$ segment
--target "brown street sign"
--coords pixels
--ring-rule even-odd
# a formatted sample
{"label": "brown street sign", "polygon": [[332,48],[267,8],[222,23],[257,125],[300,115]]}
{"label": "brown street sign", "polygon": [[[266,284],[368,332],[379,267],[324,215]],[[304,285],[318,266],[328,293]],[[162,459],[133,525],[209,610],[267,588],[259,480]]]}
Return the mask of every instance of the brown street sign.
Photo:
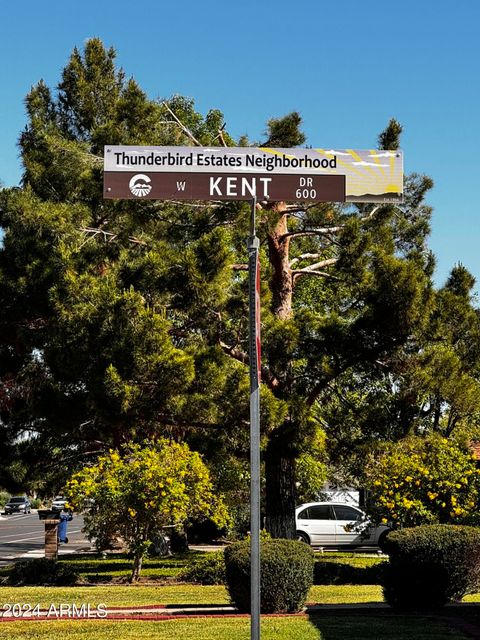
{"label": "brown street sign", "polygon": [[345,202],[345,175],[293,174],[274,174],[204,173],[144,172],[106,171],[104,175],[104,198],[127,199],[190,200],[251,200],[255,195],[259,200],[284,201]]}

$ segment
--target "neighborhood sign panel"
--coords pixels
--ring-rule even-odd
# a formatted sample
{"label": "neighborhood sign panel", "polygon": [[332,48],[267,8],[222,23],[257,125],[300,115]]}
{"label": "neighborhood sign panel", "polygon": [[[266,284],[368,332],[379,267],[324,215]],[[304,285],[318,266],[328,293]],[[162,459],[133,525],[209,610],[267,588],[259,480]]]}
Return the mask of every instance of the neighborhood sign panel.
{"label": "neighborhood sign panel", "polygon": [[251,200],[255,195],[259,200],[286,201],[399,203],[403,201],[403,155],[401,151],[268,148],[236,147],[214,147],[106,146],[104,156],[104,198],[179,200]]}

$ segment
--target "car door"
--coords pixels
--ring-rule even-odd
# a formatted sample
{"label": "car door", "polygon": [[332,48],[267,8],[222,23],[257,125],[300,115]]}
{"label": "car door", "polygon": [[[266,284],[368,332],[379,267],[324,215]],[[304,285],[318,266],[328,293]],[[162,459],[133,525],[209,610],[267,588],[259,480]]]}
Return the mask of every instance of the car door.
{"label": "car door", "polygon": [[311,505],[299,513],[297,519],[297,529],[305,531],[310,538],[311,544],[318,546],[335,544],[336,530],[336,523],[335,516],[330,505]]}
{"label": "car door", "polygon": [[371,530],[366,530],[362,523],[364,520],[364,515],[362,511],[349,505],[341,505],[335,504],[333,508],[335,512],[336,520],[336,544],[341,545],[350,545],[369,544],[371,536]]}

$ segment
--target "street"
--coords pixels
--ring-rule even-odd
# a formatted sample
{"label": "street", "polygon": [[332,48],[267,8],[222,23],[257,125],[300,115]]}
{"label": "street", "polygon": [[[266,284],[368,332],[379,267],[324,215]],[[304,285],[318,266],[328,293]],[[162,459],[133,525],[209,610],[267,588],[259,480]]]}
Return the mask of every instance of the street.
{"label": "street", "polygon": [[[44,556],[44,522],[39,520],[37,512],[29,514],[18,514],[6,516],[0,515],[0,566],[4,566],[19,558],[35,558]],[[68,543],[59,545],[59,555],[63,555],[91,547],[81,530],[83,525],[83,517],[74,515],[73,521],[69,522],[67,531]]]}

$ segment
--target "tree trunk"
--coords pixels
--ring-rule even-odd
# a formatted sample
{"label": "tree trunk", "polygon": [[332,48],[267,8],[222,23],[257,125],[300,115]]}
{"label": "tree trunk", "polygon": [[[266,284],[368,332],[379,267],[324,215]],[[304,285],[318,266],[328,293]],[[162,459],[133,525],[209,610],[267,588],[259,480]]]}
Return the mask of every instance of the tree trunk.
{"label": "tree trunk", "polygon": [[[274,229],[269,230],[267,235],[269,250],[269,259],[273,268],[272,283],[272,311],[279,319],[289,319],[292,314],[292,306],[293,282],[291,268],[289,262],[289,249],[290,239],[284,235],[288,233],[287,222],[287,214],[283,213]],[[279,204],[284,206],[284,202]]]}
{"label": "tree trunk", "polygon": [[[294,442],[295,431],[290,423],[285,423],[277,428],[274,433],[270,434],[265,453],[265,474],[266,478],[265,525],[268,532],[275,538],[295,539],[296,535],[295,519],[296,479],[295,473],[297,452]],[[287,225],[288,217],[285,211],[286,203],[276,203],[275,208],[279,215],[278,221],[274,228],[269,228],[267,235],[269,250],[269,260],[273,270],[271,286],[272,294],[272,311],[277,318],[288,321],[292,316],[293,279],[289,259],[289,250],[290,242]],[[290,395],[290,382],[288,374],[283,382],[283,388],[278,390],[285,397]]]}
{"label": "tree trunk", "polygon": [[143,562],[143,553],[137,551],[134,555],[134,559],[132,571],[130,579],[130,582],[137,582],[139,579]]}
{"label": "tree trunk", "polygon": [[296,538],[295,516],[296,496],[295,471],[297,454],[289,441],[289,435],[282,434],[276,437],[271,437],[267,445],[265,453],[266,499],[265,507],[266,513],[265,526],[267,531],[272,537],[292,539]]}

